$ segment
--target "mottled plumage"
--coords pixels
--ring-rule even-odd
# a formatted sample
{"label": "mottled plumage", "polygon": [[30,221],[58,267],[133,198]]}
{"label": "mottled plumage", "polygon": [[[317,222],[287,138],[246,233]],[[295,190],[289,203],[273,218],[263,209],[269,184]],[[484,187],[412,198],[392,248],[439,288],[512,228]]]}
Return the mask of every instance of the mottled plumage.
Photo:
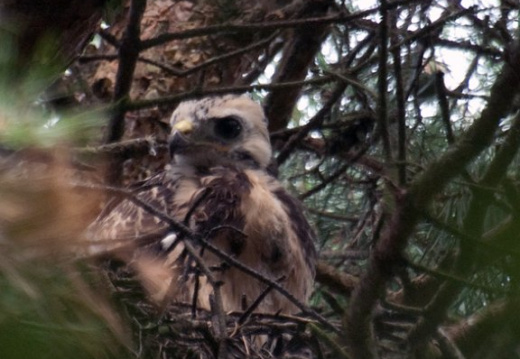
{"label": "mottled plumage", "polygon": [[[277,281],[302,302],[306,301],[310,293],[314,275],[315,251],[313,244],[314,234],[305,218],[300,204],[283,189],[278,181],[265,170],[271,160],[271,150],[265,117],[261,107],[246,96],[226,95],[181,103],[171,117],[172,133],[170,145],[172,161],[162,173],[146,181],[135,189],[135,196],[187,226],[246,265],[267,277]],[[147,251],[130,246],[139,257],[153,252],[171,272],[171,277],[166,279],[166,285],[173,300],[191,302],[195,288],[193,262],[185,252],[182,238],[157,217],[127,199],[101,215],[90,230],[90,236],[100,244],[95,247],[111,248],[130,243],[148,244]],[[225,311],[243,310],[244,300],[250,305],[267,286],[236,268],[222,265],[224,261],[204,249],[201,253],[206,264],[215,270],[215,276],[223,281],[222,296]],[[260,304],[257,311],[294,313],[298,309],[274,289]],[[213,290],[204,277],[200,275],[197,302],[202,308],[209,308],[209,296]]]}

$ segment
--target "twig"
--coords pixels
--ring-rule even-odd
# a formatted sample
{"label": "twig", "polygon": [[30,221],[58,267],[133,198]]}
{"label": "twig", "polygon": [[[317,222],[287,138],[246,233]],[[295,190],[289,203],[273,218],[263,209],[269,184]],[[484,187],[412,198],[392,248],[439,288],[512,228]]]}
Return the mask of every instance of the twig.
{"label": "twig", "polygon": [[357,222],[359,219],[359,217],[355,217],[342,215],[334,213],[322,211],[310,207],[306,207],[306,210],[310,213],[312,213],[322,217],[324,217],[339,221],[352,222]]}
{"label": "twig", "polygon": [[200,98],[205,96],[229,94],[230,93],[240,93],[265,90],[270,90],[276,88],[287,88],[323,84],[334,81],[333,76],[323,76],[312,79],[300,81],[288,82],[273,84],[263,84],[225,87],[201,89],[197,88],[191,91],[157,99],[147,100],[143,100],[126,103],[119,105],[127,111],[134,111],[151,107],[168,105],[173,106],[184,100]]}
{"label": "twig", "polygon": [[316,268],[316,281],[330,288],[334,291],[344,296],[349,297],[355,287],[358,283],[359,279],[352,275],[339,271],[336,267],[329,265],[322,261],[319,261]]}
{"label": "twig", "polygon": [[[480,284],[475,282],[471,282],[463,277],[450,273],[428,268],[422,265],[407,261],[407,265],[418,272],[422,272],[439,279],[442,279],[455,284],[460,287],[460,286],[472,288],[480,290],[484,292],[493,293],[498,293],[506,295],[511,294],[510,290],[492,287]],[[429,317],[427,311],[434,307],[429,305],[426,309],[424,315]],[[438,294],[442,292],[443,291],[439,291]]]}
{"label": "twig", "polygon": [[191,317],[193,319],[197,318],[196,317],[197,302],[198,298],[198,294],[200,287],[200,281],[199,274],[197,273],[195,274],[195,278],[194,289],[192,298]]}
{"label": "twig", "polygon": [[387,73],[388,48],[387,44],[388,40],[388,17],[387,0],[380,0],[380,12],[379,41],[379,54],[378,77],[378,92],[377,117],[379,128],[379,132],[381,136],[383,145],[385,159],[388,161],[392,161],[392,149],[388,125],[387,102],[387,92],[388,88]]}
{"label": "twig", "polygon": [[121,45],[119,40],[107,31],[103,29],[101,29],[97,31],[97,32],[101,38],[111,45],[115,47],[115,48],[119,48]]}
{"label": "twig", "polygon": [[75,60],[76,61],[80,64],[84,64],[89,62],[102,61],[112,61],[118,59],[118,54],[106,54],[102,55],[81,55],[76,57]]}
{"label": "twig", "polygon": [[328,114],[330,113],[331,109],[341,97],[347,85],[344,81],[343,83],[338,84],[332,93],[330,98],[324,106],[310,119],[308,123],[301,128],[299,132],[291,136],[279,153],[276,159],[277,166],[279,166],[288,159],[289,156],[296,146],[312,129],[320,126],[323,122]]}
{"label": "twig", "polygon": [[[248,52],[267,45],[279,34],[275,33],[266,38],[244,47],[224,54],[219,56],[216,56],[202,63],[190,68],[184,70],[171,67],[166,64],[141,56],[137,57],[137,61],[149,64],[157,67],[169,74],[174,76],[183,77],[187,76],[204,68],[231,58]],[[104,55],[85,55],[77,56],[76,59],[80,64],[95,61],[112,61],[118,58],[118,54],[106,54]]]}
{"label": "twig", "polygon": [[217,321],[216,329],[217,335],[217,339],[219,346],[218,359],[225,359],[227,356],[226,342],[227,338],[227,327],[226,325],[224,308],[220,288],[223,283],[215,278],[212,271],[206,265],[193,246],[190,241],[184,240],[183,243],[185,248],[197,264],[199,268],[205,275],[208,281],[211,285],[213,289],[213,293],[214,297],[213,304],[211,307],[216,317]]}
{"label": "twig", "polygon": [[319,184],[312,188],[308,191],[298,196],[299,200],[303,200],[317,193],[336,180],[351,166],[350,162],[347,163],[342,165],[341,167],[326,178]]}
{"label": "twig", "polygon": [[[310,26],[334,23],[342,23],[352,21],[375,13],[379,11],[379,7],[374,8],[362,11],[352,14],[346,14],[313,18],[297,19],[247,24],[230,24],[216,25],[200,28],[191,29],[179,32],[162,34],[154,38],[149,39],[142,42],[140,47],[141,51],[174,40],[210,35],[217,33],[223,34],[227,33],[248,32],[255,32],[287,28],[308,27]],[[390,3],[388,8],[394,8],[412,2],[417,2],[417,0],[397,0]]]}
{"label": "twig", "polygon": [[436,333],[436,337],[439,343],[439,346],[444,358],[449,359],[465,359],[465,357],[454,342],[450,339],[446,332],[441,328],[439,328]]}
{"label": "twig", "polygon": [[[146,7],[146,0],[132,0],[130,7],[129,20],[121,41],[121,45],[118,52],[119,62],[116,78],[114,93],[114,102],[118,103],[125,99],[128,95],[131,87],[135,67],[139,52],[140,32],[140,22]],[[120,106],[110,120],[107,133],[107,137],[104,143],[112,143],[117,141],[123,136],[124,128],[124,118],[125,110]]]}
{"label": "twig", "polygon": [[331,349],[337,354],[338,354],[340,358],[347,359],[351,359],[351,355],[350,357],[347,352],[340,346],[338,344],[334,339],[330,337],[330,334],[324,332],[318,327],[310,323],[308,325],[312,333],[325,342],[330,345]]}
{"label": "twig", "polygon": [[[206,275],[208,282],[212,285],[214,293],[215,311],[218,321],[218,326],[217,331],[219,343],[219,347],[225,358],[225,349],[226,337],[225,313],[223,307],[222,297],[220,291],[220,286],[223,284],[215,278],[211,270],[208,268],[191,243],[183,238],[183,243],[185,248],[197,264],[200,270]],[[193,239],[199,237],[188,227],[180,223],[163,212],[157,209],[139,198],[131,192],[123,189],[108,186],[86,185],[78,185],[90,189],[107,191],[121,195],[160,219],[169,225],[174,231],[179,232],[181,236]]]}
{"label": "twig", "polygon": [[[258,306],[272,290],[274,288],[273,287],[269,285],[260,294],[255,300],[244,312],[240,317],[237,322],[239,323],[237,324],[242,324],[250,317],[253,312]],[[283,276],[277,280],[280,282],[281,281],[286,277]]]}
{"label": "twig", "polygon": [[215,246],[211,243],[205,241],[204,245],[213,253],[229,262],[229,264],[248,274],[263,283],[271,286],[284,296],[304,313],[315,319],[324,326],[330,330],[339,333],[338,329],[322,316],[318,313],[309,308],[298,300],[294,296],[278,283],[257,272]]}
{"label": "twig", "polygon": [[[114,93],[114,101],[117,105],[114,112],[109,121],[105,141],[106,144],[117,142],[123,137],[125,128],[125,116],[126,110],[120,105],[126,101],[130,91],[137,59],[139,54],[140,32],[140,23],[146,7],[146,0],[132,0],[130,5],[129,20],[122,39],[120,46],[118,50],[119,64],[117,72]],[[118,184],[121,180],[121,172],[122,160],[116,157],[111,157],[106,176],[107,182],[112,185]]]}
{"label": "twig", "polygon": [[138,60],[158,67],[166,72],[179,77],[184,77],[201,70],[205,68],[215,64],[243,54],[251,51],[265,46],[269,44],[279,34],[275,32],[275,33],[271,35],[266,38],[239,49],[229,52],[219,56],[216,56],[202,63],[192,67],[185,70],[176,69],[161,63],[140,56]]}
{"label": "twig", "polygon": [[520,259],[520,251],[514,249],[509,247],[500,247],[490,242],[490,240],[494,239],[495,229],[500,227],[502,223],[482,236],[482,241],[475,237],[471,236],[444,222],[439,219],[432,216],[428,213],[424,213],[425,220],[431,223],[435,227],[453,236],[459,240],[469,242],[472,246],[479,247],[481,251],[487,255],[492,254],[513,255]]}
{"label": "twig", "polygon": [[468,41],[455,41],[447,39],[435,39],[432,44],[442,47],[459,50],[470,51],[474,52],[476,56],[487,56],[493,59],[497,59],[504,54],[499,50],[491,47],[484,47],[480,45],[475,45]]}
{"label": "twig", "polygon": [[[424,345],[428,338],[433,334],[435,329],[445,316],[450,306],[465,285],[469,284],[474,287],[489,291],[502,292],[497,288],[484,288],[467,282],[465,278],[473,272],[475,257],[478,248],[470,241],[460,241],[460,250],[454,266],[454,273],[450,276],[452,280],[446,282],[441,287],[436,296],[428,306],[424,314],[424,320],[419,321],[409,334],[409,339],[412,346],[417,347]],[[520,113],[514,120],[508,135],[488,167],[479,185],[486,187],[492,187],[497,185],[506,173],[507,169],[517,153],[520,142]],[[489,192],[473,189],[474,196],[469,206],[464,222],[464,232],[471,238],[482,238],[484,218],[487,212],[486,198],[490,197]],[[455,276],[460,280],[453,280]]]}
{"label": "twig", "polygon": [[435,77],[435,87],[437,95],[437,98],[439,102],[439,106],[441,114],[441,118],[443,122],[445,129],[446,133],[446,137],[448,144],[452,144],[455,142],[455,138],[453,132],[450,119],[450,115],[449,106],[446,94],[446,90],[444,82],[444,75],[440,70],[435,73],[431,75]]}
{"label": "twig", "polygon": [[[304,313],[315,319],[325,327],[339,334],[339,330],[321,315],[305,305],[278,283],[257,272],[217,247],[189,228],[155,207],[137,197],[135,194],[127,190],[111,186],[105,186],[101,185],[76,183],[74,186],[92,190],[110,192],[122,196],[161,220],[170,226],[172,230],[200,244],[210,251],[226,261],[231,265],[261,282],[274,288]],[[199,259],[198,255],[189,241],[184,240],[184,243],[191,248],[189,253],[193,252]]]}
{"label": "twig", "polygon": [[152,137],[145,137],[143,138],[139,138],[121,141],[95,147],[91,146],[80,148],[76,148],[73,150],[75,154],[84,155],[105,156],[107,155],[112,156],[116,156],[123,159],[146,155],[155,152],[157,149],[166,150],[168,145],[163,141],[159,141]]}
{"label": "twig", "polygon": [[430,203],[434,196],[444,188],[465,166],[469,162],[484,150],[492,140],[495,131],[500,121],[506,114],[511,105],[512,99],[511,93],[516,93],[520,80],[520,54],[516,51],[512,51],[513,60],[505,64],[490,91],[490,100],[480,116],[457,141],[457,145],[452,148],[429,165],[411,185],[409,190],[397,198],[396,208],[393,215],[387,223],[372,253],[367,270],[362,277],[359,286],[352,295],[349,310],[344,319],[344,324],[349,334],[349,340],[359,340],[358,333],[367,333],[370,329],[370,315],[386,283],[394,275],[394,266],[401,261],[401,254],[409,237],[413,232],[425,207]]}
{"label": "twig", "polygon": [[[305,79],[311,66],[320,50],[323,42],[330,30],[330,27],[324,24],[318,24],[310,26],[299,28],[298,31],[293,31],[288,34],[283,50],[272,79],[273,83],[292,81],[299,81]],[[293,87],[289,89],[274,89],[266,95],[263,102],[265,114],[269,121],[268,128],[269,132],[281,129],[287,127],[292,115],[295,106],[301,93],[301,88],[297,87]],[[331,1],[302,1],[300,7],[296,12],[297,16],[303,17],[320,16],[326,15],[332,3]]]}
{"label": "twig", "polygon": [[302,200],[320,191],[326,187],[330,183],[336,180],[354,163],[362,157],[369,148],[372,143],[372,141],[367,142],[369,143],[365,143],[363,147],[361,148],[351,157],[347,159],[348,162],[346,163],[331,175],[325,179],[319,184],[314,187],[308,191],[297,197]]}
{"label": "twig", "polygon": [[448,22],[459,18],[467,14],[471,13],[478,12],[478,6],[473,6],[456,12],[455,12],[445,17],[439,19],[427,26],[422,27],[417,31],[391,47],[389,51],[394,51],[394,48],[399,48],[425,36],[427,36],[439,28],[443,26]]}
{"label": "twig", "polygon": [[401,48],[393,46],[398,42],[397,27],[398,14],[396,9],[394,11],[391,15],[391,20],[390,24],[391,28],[391,44],[393,49],[392,52],[396,85],[397,122],[398,124],[398,147],[397,145],[398,177],[400,186],[405,186],[407,181],[406,178],[406,157],[407,159],[406,147],[407,143],[406,138],[406,122],[405,95],[403,81],[403,76],[401,66]]}

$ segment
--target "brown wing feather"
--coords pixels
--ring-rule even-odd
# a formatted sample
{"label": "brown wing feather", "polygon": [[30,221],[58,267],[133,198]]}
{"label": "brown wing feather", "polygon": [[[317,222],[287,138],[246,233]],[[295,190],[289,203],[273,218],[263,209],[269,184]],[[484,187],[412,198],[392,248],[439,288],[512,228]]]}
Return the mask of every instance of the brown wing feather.
{"label": "brown wing feather", "polygon": [[[285,192],[278,182],[261,170],[241,170],[229,167],[213,168],[210,173],[184,176],[163,174],[145,183],[136,194],[139,198],[181,222],[185,220],[190,227],[220,248],[263,275],[273,280],[285,278],[282,284],[302,302],[306,301],[311,289],[314,272],[315,253],[313,245],[314,233],[303,215],[302,208],[295,199]],[[136,238],[147,235],[159,235],[158,242],[168,231],[167,225],[145,210],[126,199],[95,223],[93,232],[96,239],[101,240]],[[221,287],[225,310],[242,310],[243,297],[251,304],[267,286],[238,269],[232,267],[214,273],[225,284]],[[178,270],[171,273],[178,276],[177,290],[173,294],[175,300],[191,301],[194,290],[193,277],[186,276],[186,270],[178,267],[192,265],[188,257],[182,255],[184,247],[181,242],[169,253],[167,263]],[[257,311],[294,313],[298,309],[279,293],[273,291],[262,301]],[[201,277],[197,301],[201,307],[209,308],[209,297],[213,288]],[[209,267],[220,267],[224,260],[204,250],[202,256]]]}
{"label": "brown wing feather", "polygon": [[304,256],[307,261],[307,265],[312,268],[313,278],[315,273],[314,271],[317,258],[317,255],[314,243],[316,238],[314,230],[306,219],[303,206],[299,201],[287,192],[284,188],[281,187],[276,190],[273,193],[283,204],[290,219],[292,230],[302,248]]}
{"label": "brown wing feather", "polygon": [[[113,249],[118,246],[131,244],[138,238],[158,236],[162,235],[168,227],[166,223],[128,199],[124,199],[115,205],[108,205],[111,211],[103,211],[89,229],[89,237],[101,244],[98,248],[109,249]],[[176,206],[172,200],[176,184],[172,182],[165,181],[165,174],[163,173],[141,183],[140,187],[134,187],[133,192],[136,197],[160,211],[173,215],[177,212]]]}

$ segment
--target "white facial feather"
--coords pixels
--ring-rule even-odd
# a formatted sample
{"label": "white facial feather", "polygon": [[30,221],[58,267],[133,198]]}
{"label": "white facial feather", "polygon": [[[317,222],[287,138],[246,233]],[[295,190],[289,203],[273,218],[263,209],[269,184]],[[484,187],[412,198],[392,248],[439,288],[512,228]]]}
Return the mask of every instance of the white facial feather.
{"label": "white facial feather", "polygon": [[[191,137],[196,141],[196,132],[201,133],[207,133],[209,130],[202,128],[211,126],[210,121],[217,119],[229,117],[238,118],[243,127],[243,132],[237,141],[230,143],[230,147],[226,150],[229,152],[221,155],[227,155],[231,158],[240,159],[239,154],[246,154],[252,158],[261,168],[266,168],[271,159],[272,154],[267,127],[267,121],[264,113],[262,107],[247,96],[243,95],[225,95],[227,96],[205,98],[198,100],[193,100],[182,102],[177,108],[172,115],[170,121],[173,129],[180,121],[189,121],[193,126],[194,135]],[[184,158],[182,162],[189,162],[189,158]],[[206,140],[205,144],[210,145],[211,140]],[[200,157],[201,153],[195,153],[194,156]],[[172,135],[176,132],[174,128]]]}

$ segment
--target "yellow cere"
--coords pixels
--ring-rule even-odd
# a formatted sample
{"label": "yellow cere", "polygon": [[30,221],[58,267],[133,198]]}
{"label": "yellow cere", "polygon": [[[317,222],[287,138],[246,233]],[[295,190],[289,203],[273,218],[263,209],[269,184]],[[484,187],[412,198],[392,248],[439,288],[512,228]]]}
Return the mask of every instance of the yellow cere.
{"label": "yellow cere", "polygon": [[191,133],[193,129],[193,125],[191,121],[187,120],[182,120],[173,125],[173,127],[174,129],[182,133],[183,134],[187,134]]}

